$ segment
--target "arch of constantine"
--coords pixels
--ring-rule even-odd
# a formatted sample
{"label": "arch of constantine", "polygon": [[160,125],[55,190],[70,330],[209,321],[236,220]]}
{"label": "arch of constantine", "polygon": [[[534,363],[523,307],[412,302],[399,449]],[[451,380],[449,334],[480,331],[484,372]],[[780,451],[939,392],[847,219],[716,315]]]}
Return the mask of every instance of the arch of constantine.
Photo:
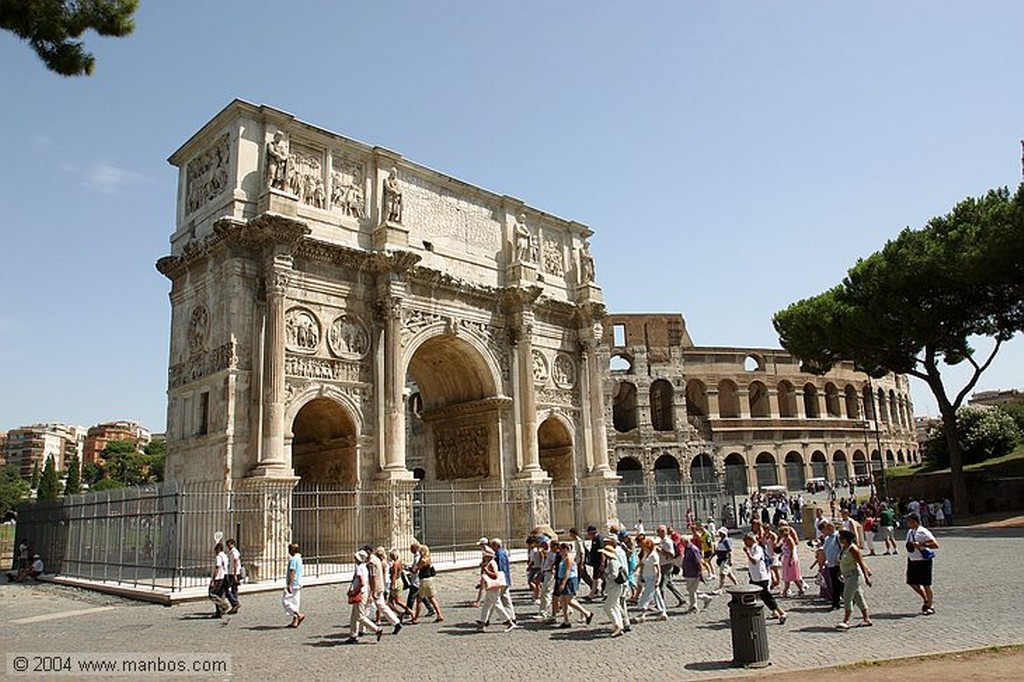
{"label": "arch of constantine", "polygon": [[890,375],[874,380],[845,362],[821,377],[800,370],[800,360],[779,349],[708,347],[695,346],[680,314],[610,314],[605,318],[603,345],[610,348],[610,368],[604,389],[612,410],[608,445],[623,483],[650,486],[658,482],[705,482],[723,479],[736,494],[745,494],[762,486],[781,485],[799,491],[811,477],[840,481],[863,476],[886,467],[920,461],[908,380],[905,376]]}
{"label": "arch of constantine", "polygon": [[[366,146],[295,119],[283,111],[234,100],[169,158],[179,170],[177,217],[170,253],[157,267],[172,282],[166,473],[170,482],[216,482],[231,490],[263,491],[285,500],[288,492],[310,487],[373,492],[387,500],[388,515],[337,517],[336,522],[360,524],[362,536],[399,546],[411,536],[412,492],[417,482],[510,487],[518,533],[548,519],[551,480],[583,487],[586,518],[607,523],[615,520],[615,475],[608,462],[603,385],[606,363],[599,351],[605,311],[588,246],[588,227],[544,213],[512,197],[494,194],[414,163],[387,149]],[[283,501],[274,509],[254,510],[264,534],[248,540],[250,556],[295,536],[293,511]],[[473,537],[489,529],[466,525]]]}

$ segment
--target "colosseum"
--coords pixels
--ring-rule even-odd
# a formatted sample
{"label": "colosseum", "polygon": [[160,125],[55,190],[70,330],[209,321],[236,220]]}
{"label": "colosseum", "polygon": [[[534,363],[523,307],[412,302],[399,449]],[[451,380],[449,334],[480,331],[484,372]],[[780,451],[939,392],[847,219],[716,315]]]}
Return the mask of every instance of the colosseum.
{"label": "colosseum", "polygon": [[783,485],[792,490],[803,489],[811,477],[840,482],[894,465],[919,461],[908,378],[891,374],[875,380],[844,362],[822,377],[801,371],[799,359],[780,349],[695,346],[680,314],[609,314],[604,322],[604,344],[610,351],[610,372],[606,375],[605,396],[612,409],[612,428],[608,432],[610,458],[624,483],[651,488],[674,484],[724,482],[734,495],[744,495],[760,486]]}

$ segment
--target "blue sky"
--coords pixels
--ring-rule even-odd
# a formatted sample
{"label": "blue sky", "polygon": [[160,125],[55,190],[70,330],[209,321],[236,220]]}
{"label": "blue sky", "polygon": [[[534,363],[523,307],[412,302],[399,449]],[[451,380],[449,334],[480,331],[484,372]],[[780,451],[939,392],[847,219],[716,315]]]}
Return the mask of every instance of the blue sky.
{"label": "blue sky", "polygon": [[[1021,181],[1019,138],[1024,137],[1023,41],[1024,3],[1016,2],[547,2],[263,2],[181,0],[141,3],[134,35],[126,39],[86,38],[98,62],[94,77],[67,80],[47,72],[26,45],[0,32],[0,122],[6,138],[1,187],[3,264],[0,268],[0,429],[47,420],[87,424],[119,418],[137,419],[157,432],[164,428],[170,285],[154,268],[173,229],[176,174],[165,158],[235,96],[283,109],[309,122],[364,142],[397,150],[409,159],[594,228],[593,251],[608,306],[614,312],[681,312],[699,345],[778,346],[770,320],[776,310],[837,283],[858,257],[870,254],[905,226],[919,226],[966,196]],[[1009,343],[978,388],[1024,388],[1024,340]],[[937,413],[928,391],[918,384],[914,395],[918,414]]]}

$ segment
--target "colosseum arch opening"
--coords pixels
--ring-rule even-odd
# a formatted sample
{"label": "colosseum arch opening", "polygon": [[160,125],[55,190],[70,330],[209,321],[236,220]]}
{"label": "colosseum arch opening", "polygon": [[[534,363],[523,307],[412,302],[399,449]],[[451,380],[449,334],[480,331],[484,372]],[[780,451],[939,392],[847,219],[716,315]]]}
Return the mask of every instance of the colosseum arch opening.
{"label": "colosseum arch opening", "polygon": [[674,390],[672,384],[663,378],[653,381],[650,388],[650,405],[652,426],[655,431],[674,431]]}
{"label": "colosseum arch opening", "polygon": [[779,416],[783,418],[793,418],[797,417],[797,401],[795,388],[791,382],[785,380],[778,382],[777,392],[779,408]]}
{"label": "colosseum arch opening", "polygon": [[618,382],[613,393],[613,426],[617,432],[626,433],[634,430],[638,427],[637,404],[637,390],[635,384],[628,382]]}
{"label": "colosseum arch opening", "polygon": [[743,455],[735,452],[726,456],[724,460],[725,475],[727,488],[735,495],[745,495],[749,494],[747,472],[747,464]]}
{"label": "colosseum arch opening", "polygon": [[798,451],[789,451],[785,457],[786,484],[789,490],[801,490],[805,488],[806,482],[803,457]]}

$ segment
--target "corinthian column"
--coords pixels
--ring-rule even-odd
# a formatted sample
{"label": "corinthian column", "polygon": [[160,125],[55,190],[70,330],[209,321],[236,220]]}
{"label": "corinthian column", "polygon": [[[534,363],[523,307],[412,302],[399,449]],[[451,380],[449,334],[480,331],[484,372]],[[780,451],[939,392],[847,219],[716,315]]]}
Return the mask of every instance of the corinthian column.
{"label": "corinthian column", "polygon": [[517,395],[514,396],[517,403],[522,431],[521,454],[521,473],[529,476],[543,473],[540,465],[537,437],[537,417],[534,374],[533,369],[533,351],[532,338],[533,326],[531,313],[524,312],[520,315],[516,325],[518,338],[515,349],[516,365],[516,381]]}
{"label": "corinthian column", "polygon": [[404,394],[405,384],[405,374],[402,361],[401,334],[401,314],[402,298],[388,295],[379,301],[380,311],[384,326],[384,383],[385,439],[384,472],[406,472],[405,450],[406,446]]}
{"label": "corinthian column", "polygon": [[291,268],[291,257],[278,255],[270,261],[266,275],[266,306],[263,366],[264,371],[263,386],[262,441],[259,469],[283,469],[287,467],[284,455],[284,445],[285,333],[285,293]]}

